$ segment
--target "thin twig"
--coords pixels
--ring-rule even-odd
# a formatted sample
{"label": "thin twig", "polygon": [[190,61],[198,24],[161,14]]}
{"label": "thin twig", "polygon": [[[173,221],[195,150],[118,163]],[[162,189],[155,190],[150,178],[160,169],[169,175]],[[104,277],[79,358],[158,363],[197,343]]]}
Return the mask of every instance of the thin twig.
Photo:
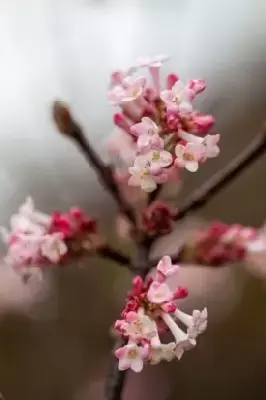
{"label": "thin twig", "polygon": [[199,188],[194,191],[179,209],[179,211],[175,218],[176,221],[183,219],[189,212],[197,210],[204,205],[216,194],[254,162],[262,156],[266,150],[266,125],[262,130],[241,153],[232,160],[229,164],[219,171]]}
{"label": "thin twig", "polygon": [[131,265],[131,261],[129,257],[125,254],[121,252],[114,249],[108,245],[105,246],[97,250],[97,254],[98,254],[103,257],[108,259],[121,265],[128,268],[128,269],[133,271],[133,266]]}
{"label": "thin twig", "polygon": [[[120,371],[118,368],[118,362],[112,353],[109,372],[107,378],[106,386],[105,390],[106,400],[121,400],[126,380],[127,371]],[[136,275],[140,275],[144,280],[149,272],[151,268],[149,264],[149,255],[151,243],[146,237],[142,237],[136,244],[136,252],[133,258],[132,263],[134,270]],[[118,339],[115,348],[122,347],[120,346],[126,344],[122,339]]]}
{"label": "thin twig", "polygon": [[105,164],[94,150],[85,136],[81,128],[73,118],[70,110],[66,104],[60,101],[56,101],[53,105],[53,117],[59,131],[70,138],[74,140],[85,156],[89,163],[95,170],[104,186],[110,193],[117,203],[119,207],[120,212],[126,216],[135,227],[136,225],[136,219],[135,214],[132,208],[123,197],[113,177],[112,169]]}

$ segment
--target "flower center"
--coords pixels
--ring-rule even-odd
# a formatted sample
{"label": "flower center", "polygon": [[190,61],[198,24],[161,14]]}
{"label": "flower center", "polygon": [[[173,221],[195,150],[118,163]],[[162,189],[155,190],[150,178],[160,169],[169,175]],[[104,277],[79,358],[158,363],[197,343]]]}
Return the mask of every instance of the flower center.
{"label": "flower center", "polygon": [[137,353],[136,349],[130,349],[128,352],[128,358],[133,359],[135,359],[137,357]]}
{"label": "flower center", "polygon": [[172,100],[173,103],[178,104],[179,104],[180,100],[179,100],[178,96],[174,96]]}
{"label": "flower center", "polygon": [[149,129],[148,130],[148,135],[152,136],[153,135],[155,134],[154,130],[151,128]]}
{"label": "flower center", "polygon": [[153,152],[152,160],[154,161],[158,161],[160,158],[160,154],[157,150],[157,152]]}
{"label": "flower center", "polygon": [[139,89],[137,88],[132,88],[131,91],[132,96],[135,97],[138,95],[139,91]]}
{"label": "flower center", "polygon": [[194,159],[193,155],[190,153],[184,153],[183,155],[183,159],[186,161],[193,161]]}

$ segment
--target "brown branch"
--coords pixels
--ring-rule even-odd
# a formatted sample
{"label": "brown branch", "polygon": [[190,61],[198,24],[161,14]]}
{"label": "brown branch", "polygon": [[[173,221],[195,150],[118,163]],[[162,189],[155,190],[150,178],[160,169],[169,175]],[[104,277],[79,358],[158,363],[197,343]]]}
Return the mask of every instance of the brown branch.
{"label": "brown branch", "polygon": [[259,159],[263,155],[266,150],[266,125],[262,130],[241,153],[232,160],[229,164],[219,171],[199,188],[194,191],[188,198],[180,208],[178,213],[175,218],[176,221],[183,218],[192,211],[195,211],[206,204],[209,200],[235,178],[239,175],[255,161]]}
{"label": "brown branch", "polygon": [[121,265],[128,268],[129,270],[133,271],[133,266],[131,265],[131,261],[129,257],[123,253],[114,249],[108,245],[105,246],[97,250],[97,254],[103,257]]}
{"label": "brown branch", "polygon": [[81,128],[73,118],[70,110],[66,104],[60,101],[55,101],[53,105],[53,118],[59,131],[63,134],[74,140],[90,164],[95,170],[104,186],[109,192],[115,200],[119,207],[120,212],[126,216],[135,227],[136,225],[136,220],[134,212],[131,206],[125,201],[113,177],[112,169],[105,164],[94,150],[85,136]]}
{"label": "brown branch", "polygon": [[[113,353],[111,359],[110,365],[105,391],[106,400],[121,400],[125,383],[126,381],[127,371],[120,371],[118,368],[118,362]],[[134,270],[136,275],[140,275],[144,280],[152,267],[149,264],[149,255],[151,243],[146,237],[142,237],[136,244],[136,252],[133,258],[132,262],[132,266]],[[125,343],[120,337],[117,341],[115,348],[125,345]]]}

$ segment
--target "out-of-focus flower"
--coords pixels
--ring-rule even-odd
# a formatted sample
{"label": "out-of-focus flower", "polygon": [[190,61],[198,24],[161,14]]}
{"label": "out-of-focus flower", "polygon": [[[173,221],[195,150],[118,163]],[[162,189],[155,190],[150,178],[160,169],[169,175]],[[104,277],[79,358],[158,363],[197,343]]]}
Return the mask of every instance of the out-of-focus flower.
{"label": "out-of-focus flower", "polygon": [[123,80],[120,86],[114,86],[108,93],[108,100],[113,104],[118,105],[122,103],[127,103],[137,99],[143,92],[144,87],[146,82],[146,78],[142,77],[133,78],[129,76],[124,79]]}
{"label": "out-of-focus flower", "polygon": [[[133,346],[132,360],[138,359],[138,368],[132,368],[131,362],[129,362],[127,354],[128,348],[123,347],[115,352],[119,360],[123,360],[119,366],[121,370],[130,368],[138,372],[142,370],[144,363],[156,364],[163,360],[170,361],[174,358],[181,358],[185,350],[190,349],[196,345],[196,337],[206,329],[207,325],[207,312],[205,308],[202,312],[195,310],[191,316],[180,311],[173,301],[183,296],[176,295],[180,291],[178,287],[172,292],[165,280],[169,276],[177,272],[179,267],[172,265],[170,258],[166,256],[158,264],[155,279],[149,277],[144,281],[138,276],[133,279],[133,288],[128,294],[125,307],[121,315],[123,319],[116,322],[115,327],[117,331],[123,338],[128,339],[128,345]],[[176,341],[166,344],[161,344],[159,333],[169,330],[172,334]],[[179,320],[188,328],[186,333],[178,325],[177,320]],[[146,355],[144,358],[142,350],[146,345]],[[187,292],[183,290],[183,295],[186,296]]]}
{"label": "out-of-focus flower", "polygon": [[98,244],[95,240],[96,230],[96,224],[95,220],[87,216],[78,208],[72,208],[68,213],[53,212],[50,216],[35,210],[32,199],[27,199],[25,203],[19,208],[19,212],[11,217],[11,231],[9,232],[2,228],[2,237],[8,248],[7,254],[4,260],[6,264],[16,269],[28,267],[42,267],[51,263],[58,264],[65,260],[66,256],[70,256],[85,249],[88,250],[88,242],[90,242],[92,248]]}
{"label": "out-of-focus flower", "polygon": [[168,205],[164,201],[158,200],[150,204],[142,213],[142,222],[141,222],[143,230],[150,234],[163,234],[167,233],[171,231],[173,226],[173,218],[176,213],[176,210],[174,210]]}

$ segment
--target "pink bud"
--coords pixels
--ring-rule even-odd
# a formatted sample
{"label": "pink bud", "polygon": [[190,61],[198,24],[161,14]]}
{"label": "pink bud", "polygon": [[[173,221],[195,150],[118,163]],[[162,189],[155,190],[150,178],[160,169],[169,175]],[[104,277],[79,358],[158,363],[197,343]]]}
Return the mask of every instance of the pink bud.
{"label": "pink bud", "polygon": [[173,296],[173,300],[183,299],[183,298],[187,297],[188,293],[188,289],[185,287],[179,286],[181,287],[179,287],[174,291]]}
{"label": "pink bud", "polygon": [[178,75],[177,75],[173,73],[172,73],[168,75],[166,79],[166,84],[167,90],[171,90],[172,88],[179,79]]}
{"label": "pink bud", "polygon": [[135,276],[137,277],[134,277],[132,281],[134,292],[135,295],[139,295],[141,292],[143,288],[143,279],[139,276]]}
{"label": "pink bud", "polygon": [[195,133],[203,134],[207,132],[213,125],[215,121],[213,116],[211,115],[197,114],[199,115],[196,115],[194,120],[195,128],[194,126]]}
{"label": "pink bud", "polygon": [[174,313],[176,311],[176,307],[174,303],[170,302],[168,302],[163,304],[162,303],[161,307],[163,310],[164,311],[168,313]]}
{"label": "pink bud", "polygon": [[115,113],[113,116],[113,120],[114,124],[127,133],[131,135],[130,126],[125,117],[123,113]]}
{"label": "pink bud", "polygon": [[205,81],[200,79],[196,80],[190,80],[188,83],[188,88],[193,90],[195,94],[196,95],[202,92],[206,87]]}

